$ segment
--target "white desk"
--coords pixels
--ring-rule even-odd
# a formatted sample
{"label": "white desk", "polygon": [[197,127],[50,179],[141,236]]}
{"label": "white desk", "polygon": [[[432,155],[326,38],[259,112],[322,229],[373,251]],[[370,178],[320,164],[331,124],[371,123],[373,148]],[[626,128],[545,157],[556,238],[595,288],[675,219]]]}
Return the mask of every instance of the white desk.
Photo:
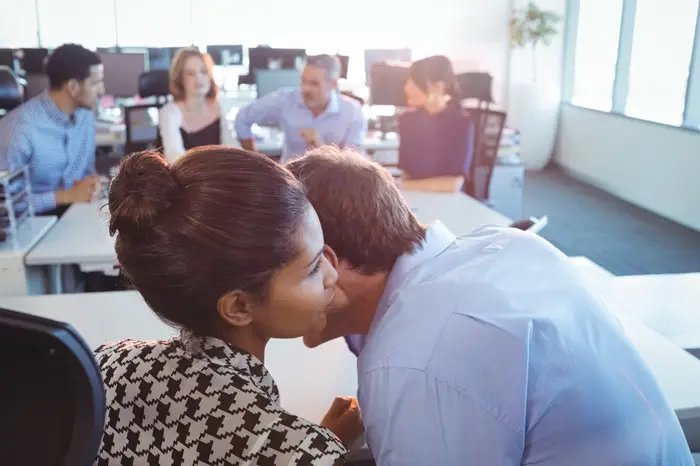
{"label": "white desk", "polygon": [[616,277],[608,286],[604,294],[606,301],[619,306],[657,332],[663,335],[680,347],[700,357],[700,273],[652,275]]}
{"label": "white desk", "polygon": [[27,219],[21,224],[17,235],[9,238],[5,241],[0,243],[0,296],[20,296],[37,293],[43,294],[43,280],[30,269],[26,267],[25,260],[27,254],[51,229],[56,224],[57,218],[52,216],[41,216]]}
{"label": "white desk", "polygon": [[[83,272],[98,271],[106,273],[113,273],[117,262],[113,238],[108,235],[107,208],[102,209],[103,202],[72,205],[45,238],[25,257],[26,265],[43,266],[50,266],[52,273],[52,288],[55,293],[62,293],[61,266],[67,264],[78,264]],[[510,219],[490,209],[483,204],[461,193],[430,193],[406,191],[402,193],[421,221],[427,223],[440,219],[457,235],[465,234],[485,224],[505,226],[511,223]]]}
{"label": "white desk", "polygon": [[[92,348],[105,342],[129,338],[146,340],[171,338],[176,332],[155,316],[147,307],[137,292],[122,292],[75,294],[51,296],[0,298],[0,307],[67,322],[74,326]],[[341,338],[313,350],[306,349],[300,339],[288,340],[274,340],[267,346],[266,365],[280,387],[283,407],[310,420],[319,422],[335,395],[355,395],[357,386],[355,359]],[[672,407],[680,419],[700,418],[700,361],[624,312],[616,312],[630,338],[656,376]]]}
{"label": "white desk", "polygon": [[103,210],[104,201],[94,203],[82,204],[73,204],[66,212],[56,225],[37,245],[25,258],[25,264],[31,266],[51,266],[52,286],[54,292],[62,292],[61,266],[67,264],[78,264],[83,272],[100,271],[110,274],[116,265],[116,254],[114,250],[114,240],[108,235],[108,227],[107,206]]}
{"label": "white desk", "polygon": [[[305,347],[300,339],[287,340],[272,340],[267,347],[265,364],[279,386],[283,408],[313,422],[320,422],[335,396],[357,396],[356,358],[347,348],[343,340],[339,339],[312,350]],[[168,339],[175,335],[176,331],[159,320],[135,291],[120,292],[73,294],[16,298],[0,298],[0,307],[66,322],[72,325],[93,349],[106,342],[130,338],[143,340]]]}

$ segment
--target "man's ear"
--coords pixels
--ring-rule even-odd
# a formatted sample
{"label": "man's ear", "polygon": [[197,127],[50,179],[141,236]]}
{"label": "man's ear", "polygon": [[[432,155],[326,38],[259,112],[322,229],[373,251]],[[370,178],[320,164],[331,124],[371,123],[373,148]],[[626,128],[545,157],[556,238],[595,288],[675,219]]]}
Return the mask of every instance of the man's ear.
{"label": "man's ear", "polygon": [[331,247],[327,245],[324,245],[324,249],[323,252],[326,258],[331,264],[335,269],[338,269],[338,261],[339,263],[337,256]]}
{"label": "man's ear", "polygon": [[65,87],[71,97],[76,98],[79,94],[81,90],[81,83],[76,79],[70,79],[70,80],[66,82]]}
{"label": "man's ear", "polygon": [[217,300],[217,310],[220,317],[228,324],[235,327],[244,327],[250,325],[253,320],[253,313],[252,298],[249,294],[236,289],[223,295]]}

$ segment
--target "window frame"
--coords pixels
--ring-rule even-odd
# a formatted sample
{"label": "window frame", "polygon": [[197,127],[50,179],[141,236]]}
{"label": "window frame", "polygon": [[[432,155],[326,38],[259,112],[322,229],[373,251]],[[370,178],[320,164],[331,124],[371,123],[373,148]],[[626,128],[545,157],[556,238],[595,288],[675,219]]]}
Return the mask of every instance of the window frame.
{"label": "window frame", "polygon": [[609,112],[590,108],[572,103],[574,88],[574,73],[579,17],[580,2],[586,0],[567,0],[567,13],[565,21],[562,84],[562,104],[603,114],[607,114],[666,127],[682,129],[700,133],[700,6],[697,14],[686,90],[682,124],[678,126],[658,121],[630,116],[625,113],[629,87],[630,67],[631,63],[637,0],[623,0],[620,32],[617,47],[618,52],[613,87],[612,108]]}

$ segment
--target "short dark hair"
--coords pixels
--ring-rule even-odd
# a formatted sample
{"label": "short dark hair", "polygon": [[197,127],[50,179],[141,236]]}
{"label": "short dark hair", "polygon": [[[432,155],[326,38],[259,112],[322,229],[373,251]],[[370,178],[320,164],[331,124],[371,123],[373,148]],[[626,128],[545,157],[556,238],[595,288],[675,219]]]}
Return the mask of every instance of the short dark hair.
{"label": "short dark hair", "polygon": [[45,71],[49,80],[49,85],[51,89],[60,89],[64,84],[72,79],[82,82],[90,76],[90,67],[101,64],[101,60],[98,54],[79,45],[70,43],[61,45],[53,51],[46,62]]}
{"label": "short dark hair", "polygon": [[412,63],[409,70],[409,77],[417,86],[425,92],[427,92],[429,83],[434,83],[440,81],[444,82],[445,86],[445,93],[451,96],[451,103],[455,104],[459,104],[461,99],[461,93],[458,81],[450,59],[442,55],[436,55],[423,58]]}
{"label": "short dark hair", "polygon": [[117,234],[116,253],[125,278],[140,292],[151,309],[163,319],[203,335],[215,335],[218,322],[217,303],[220,297],[238,288],[262,300],[274,272],[297,257],[300,252],[296,233],[309,206],[303,187],[285,168],[261,154],[222,146],[203,146],[189,151],[169,167],[161,154],[150,152],[133,154],[123,160],[109,191],[110,234]]}
{"label": "short dark hair", "polygon": [[414,251],[425,238],[425,229],[413,214],[401,195],[388,171],[376,163],[351,150],[342,150],[332,146],[324,146],[307,152],[304,156],[288,163],[287,168],[299,179],[306,189],[308,198],[318,214],[323,229],[325,241],[335,252],[339,259],[348,261],[351,266],[362,273],[369,274],[390,271],[399,256]]}

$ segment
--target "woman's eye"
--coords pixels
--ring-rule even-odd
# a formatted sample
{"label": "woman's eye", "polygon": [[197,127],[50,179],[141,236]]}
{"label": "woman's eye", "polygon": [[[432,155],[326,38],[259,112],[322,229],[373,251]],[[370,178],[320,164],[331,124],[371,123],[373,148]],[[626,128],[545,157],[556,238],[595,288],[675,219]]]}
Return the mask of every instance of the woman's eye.
{"label": "woman's eye", "polygon": [[312,270],[309,275],[311,276],[316,274],[320,269],[322,260],[319,260],[316,264]]}

